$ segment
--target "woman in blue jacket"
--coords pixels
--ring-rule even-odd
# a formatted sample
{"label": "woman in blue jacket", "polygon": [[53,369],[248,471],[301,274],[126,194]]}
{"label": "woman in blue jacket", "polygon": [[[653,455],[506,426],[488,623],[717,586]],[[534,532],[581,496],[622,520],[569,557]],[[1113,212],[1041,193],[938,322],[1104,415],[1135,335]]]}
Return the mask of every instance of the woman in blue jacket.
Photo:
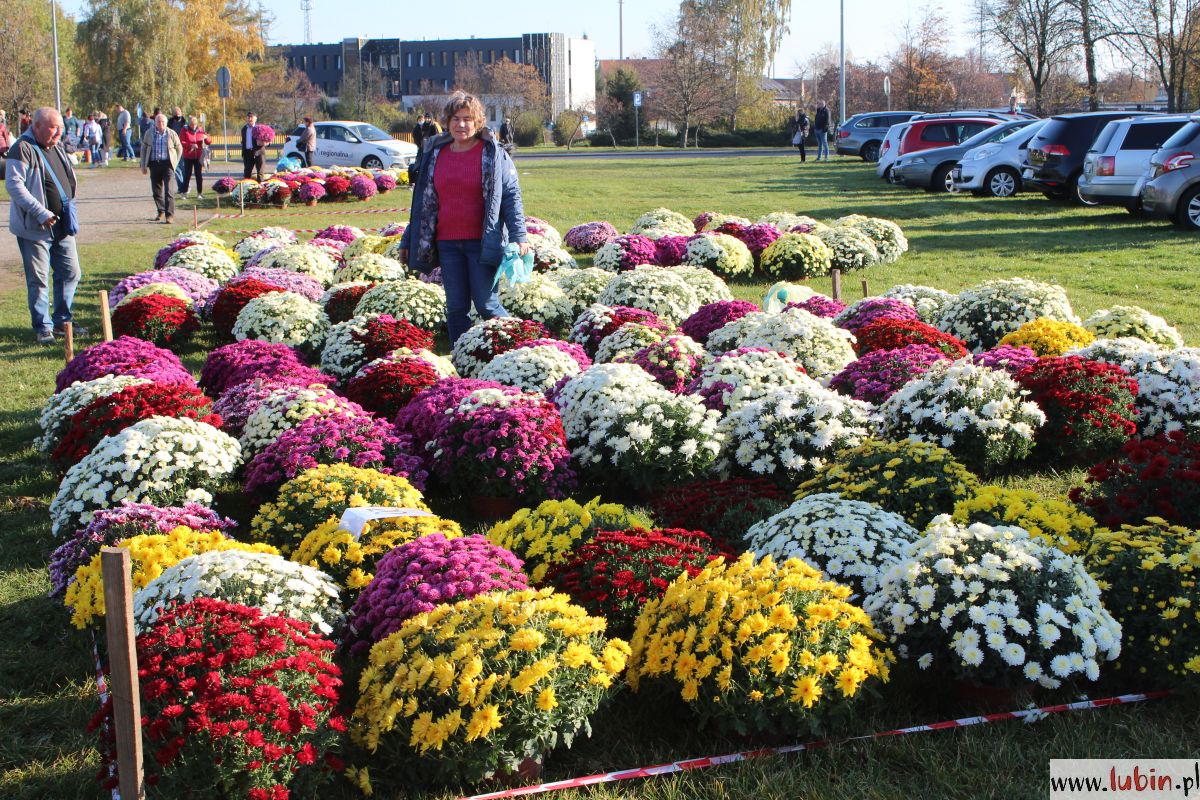
{"label": "woman in blue jacket", "polygon": [[458,91],[450,99],[442,113],[447,132],[423,142],[409,223],[401,239],[400,259],[425,274],[440,266],[446,297],[446,308],[451,345],[470,327],[469,313],[472,305],[483,320],[507,315],[494,289],[496,274],[509,241],[518,243],[522,256],[529,250],[517,173],[512,160],[486,128],[482,104],[474,97]]}

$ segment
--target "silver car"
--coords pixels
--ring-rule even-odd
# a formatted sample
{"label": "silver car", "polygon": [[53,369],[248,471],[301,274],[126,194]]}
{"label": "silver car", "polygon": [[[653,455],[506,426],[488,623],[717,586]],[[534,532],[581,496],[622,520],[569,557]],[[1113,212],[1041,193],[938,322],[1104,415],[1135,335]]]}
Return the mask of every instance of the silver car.
{"label": "silver car", "polygon": [[951,173],[955,191],[969,191],[978,195],[996,197],[1008,197],[1019,193],[1022,188],[1020,172],[1028,144],[1045,124],[1046,120],[1037,120],[1024,127],[1009,132],[1003,139],[976,147],[964,153]]}
{"label": "silver car", "polygon": [[1200,231],[1200,162],[1195,161],[1200,152],[1200,115],[1195,115],[1170,138],[1151,158],[1141,196],[1144,211],[1149,217],[1171,219],[1179,226],[1192,231]]}
{"label": "silver car", "polygon": [[1090,203],[1121,206],[1133,213],[1141,212],[1141,193],[1151,158],[1167,140],[1189,121],[1189,115],[1162,115],[1131,118],[1111,121],[1102,129],[1085,157],[1082,174],[1078,183],[1078,191],[1082,200]]}
{"label": "silver car", "polygon": [[954,192],[955,188],[952,178],[952,171],[965,153],[977,147],[997,142],[1014,131],[1028,127],[1033,121],[1023,119],[996,124],[981,131],[959,143],[905,154],[899,157],[893,165],[892,182],[912,187],[923,188],[937,192]]}

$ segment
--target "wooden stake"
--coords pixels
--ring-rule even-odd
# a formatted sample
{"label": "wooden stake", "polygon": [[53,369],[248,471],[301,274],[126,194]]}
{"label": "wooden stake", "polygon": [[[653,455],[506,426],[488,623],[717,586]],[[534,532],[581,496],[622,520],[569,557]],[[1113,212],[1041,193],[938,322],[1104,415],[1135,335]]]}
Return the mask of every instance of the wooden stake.
{"label": "wooden stake", "polygon": [[99,296],[101,315],[101,329],[104,341],[108,342],[113,341],[113,337],[109,299],[109,293],[105,290],[99,290]]}
{"label": "wooden stake", "polygon": [[832,282],[832,299],[840,301],[842,292],[841,283],[841,268],[834,268],[831,270]]}
{"label": "wooden stake", "polygon": [[140,701],[133,609],[130,551],[125,548],[103,547],[101,554],[107,642],[110,665],[109,689],[113,704],[120,794],[126,800],[141,800],[144,796]]}
{"label": "wooden stake", "polygon": [[68,364],[73,360],[74,356],[73,323],[69,322],[63,323],[64,337],[64,350],[65,360]]}
{"label": "wooden stake", "polygon": [[867,279],[862,279],[861,284],[863,296],[865,298],[870,296],[869,284]]}
{"label": "wooden stake", "polygon": [[196,205],[193,205],[193,229],[198,228],[198,209]]}

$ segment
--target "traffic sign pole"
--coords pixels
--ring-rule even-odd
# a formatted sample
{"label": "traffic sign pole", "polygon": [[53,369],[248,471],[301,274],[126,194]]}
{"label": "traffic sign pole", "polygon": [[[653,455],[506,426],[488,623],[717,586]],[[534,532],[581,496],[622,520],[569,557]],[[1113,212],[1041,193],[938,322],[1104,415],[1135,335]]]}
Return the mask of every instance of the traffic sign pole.
{"label": "traffic sign pole", "polygon": [[224,141],[225,161],[230,162],[228,133],[226,111],[226,99],[231,97],[231,74],[227,66],[222,66],[217,70],[216,79],[218,85],[219,95],[222,101],[222,122]]}

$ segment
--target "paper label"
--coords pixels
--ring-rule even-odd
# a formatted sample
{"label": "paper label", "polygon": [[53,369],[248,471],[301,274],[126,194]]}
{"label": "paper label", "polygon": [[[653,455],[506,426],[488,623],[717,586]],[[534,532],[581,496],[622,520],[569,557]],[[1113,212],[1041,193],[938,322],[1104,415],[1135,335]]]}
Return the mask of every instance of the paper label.
{"label": "paper label", "polygon": [[435,516],[426,511],[411,508],[393,507],[365,506],[345,509],[340,519],[339,528],[350,532],[356,541],[360,539],[363,529],[367,523],[373,520],[401,517],[428,517]]}

